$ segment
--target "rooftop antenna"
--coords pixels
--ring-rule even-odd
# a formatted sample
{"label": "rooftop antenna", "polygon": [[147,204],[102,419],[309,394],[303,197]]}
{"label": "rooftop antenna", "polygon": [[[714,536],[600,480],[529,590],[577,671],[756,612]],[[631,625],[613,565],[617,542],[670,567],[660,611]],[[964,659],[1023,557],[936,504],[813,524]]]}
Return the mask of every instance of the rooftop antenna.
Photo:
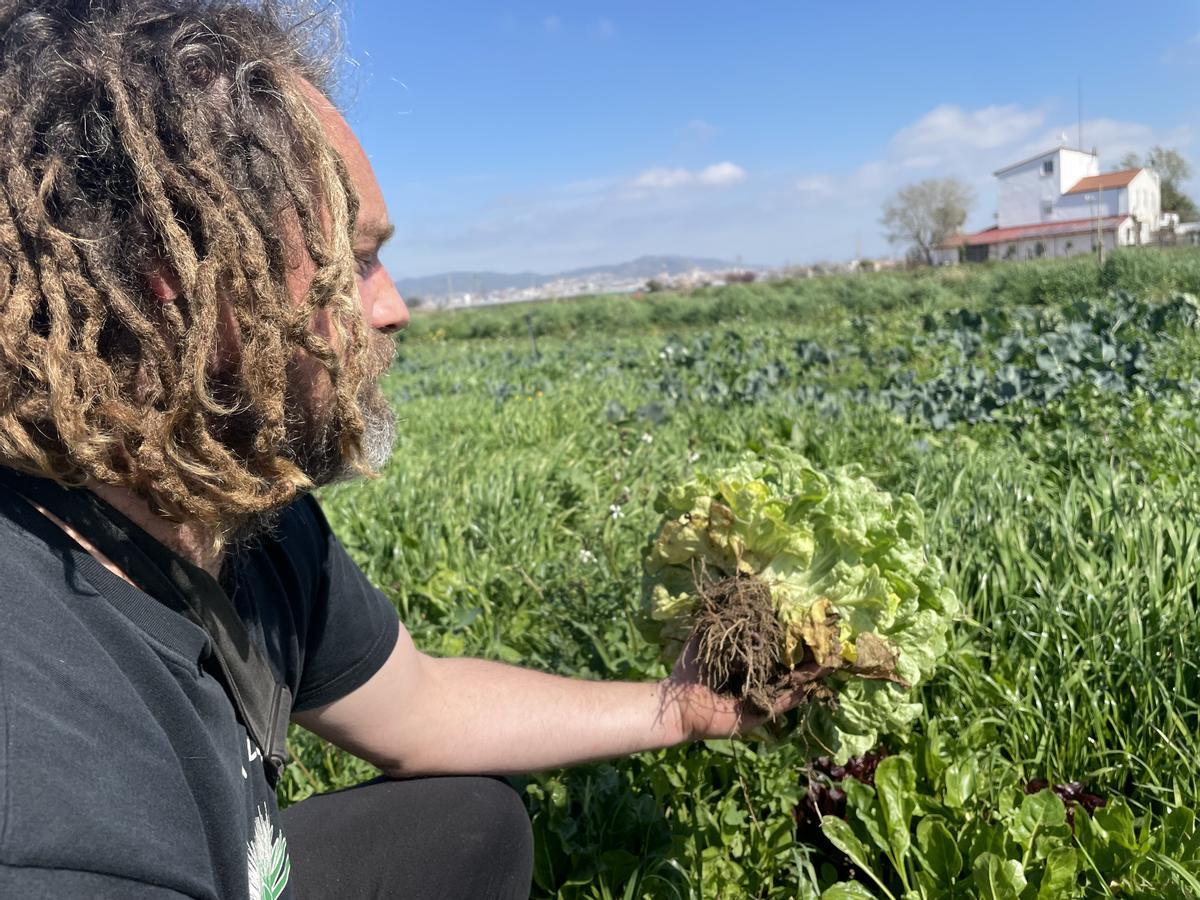
{"label": "rooftop antenna", "polygon": [[1084,147],[1083,138],[1083,96],[1082,79],[1080,75],[1078,82],[1078,147],[1081,151]]}

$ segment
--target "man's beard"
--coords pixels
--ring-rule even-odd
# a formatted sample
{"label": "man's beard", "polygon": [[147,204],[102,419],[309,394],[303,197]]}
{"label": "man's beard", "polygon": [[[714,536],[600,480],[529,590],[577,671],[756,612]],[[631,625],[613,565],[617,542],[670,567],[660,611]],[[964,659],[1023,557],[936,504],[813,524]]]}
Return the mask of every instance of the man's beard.
{"label": "man's beard", "polygon": [[[369,338],[364,381],[357,398],[358,410],[363,420],[359,458],[347,459],[341,448],[342,423],[339,416],[328,416],[326,411],[313,410],[310,403],[289,404],[296,415],[294,433],[289,442],[296,462],[315,487],[351,480],[361,476],[364,465],[371,473],[380,471],[391,456],[396,439],[395,415],[383,394],[379,381],[388,370],[395,353],[395,343],[384,335],[372,333]],[[297,405],[306,407],[298,410],[293,407]]]}
{"label": "man's beard", "polygon": [[[374,331],[368,337],[363,380],[356,401],[363,425],[358,452],[349,458],[341,446],[346,420],[330,390],[315,390],[314,373],[321,368],[311,359],[297,358],[288,367],[285,397],[285,443],[277,452],[301,471],[314,488],[361,477],[365,471],[379,472],[390,458],[397,436],[395,416],[380,388],[380,381],[390,368],[397,349],[393,339]],[[239,375],[233,371],[214,372],[208,387],[220,402],[239,411],[210,421],[214,437],[253,469],[255,437],[260,433],[261,420],[250,410]],[[222,539],[230,543],[247,541],[272,530],[282,507],[251,514],[241,513],[228,518]]]}
{"label": "man's beard", "polygon": [[362,440],[363,463],[373,472],[381,471],[393,453],[397,435],[395,414],[376,382],[373,386],[373,395],[360,402],[364,423]]}

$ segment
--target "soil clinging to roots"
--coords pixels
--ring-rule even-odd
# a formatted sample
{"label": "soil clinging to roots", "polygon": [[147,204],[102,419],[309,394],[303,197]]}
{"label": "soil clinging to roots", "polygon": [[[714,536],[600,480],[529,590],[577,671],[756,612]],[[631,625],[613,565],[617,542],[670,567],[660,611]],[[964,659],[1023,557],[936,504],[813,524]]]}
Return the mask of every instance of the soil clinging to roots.
{"label": "soil clinging to roots", "polygon": [[741,700],[759,712],[769,714],[775,702],[785,691],[788,684],[788,669],[780,657],[784,639],[783,628],[775,614],[769,584],[753,576],[740,574],[713,581],[697,578],[698,606],[692,632],[700,675],[706,686],[720,694]]}

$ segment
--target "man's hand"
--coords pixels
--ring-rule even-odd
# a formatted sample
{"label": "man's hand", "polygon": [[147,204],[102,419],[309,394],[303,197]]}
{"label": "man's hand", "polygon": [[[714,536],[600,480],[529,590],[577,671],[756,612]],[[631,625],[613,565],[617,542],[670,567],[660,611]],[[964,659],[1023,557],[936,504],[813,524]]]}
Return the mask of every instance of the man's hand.
{"label": "man's hand", "polygon": [[747,733],[775,716],[781,715],[806,701],[810,694],[812,685],[832,673],[833,669],[806,663],[792,670],[789,677],[790,686],[776,701],[770,715],[747,707],[745,703],[718,694],[702,683],[694,642],[689,642],[671,674],[662,684],[664,701],[677,710],[680,732],[684,740],[724,739]]}

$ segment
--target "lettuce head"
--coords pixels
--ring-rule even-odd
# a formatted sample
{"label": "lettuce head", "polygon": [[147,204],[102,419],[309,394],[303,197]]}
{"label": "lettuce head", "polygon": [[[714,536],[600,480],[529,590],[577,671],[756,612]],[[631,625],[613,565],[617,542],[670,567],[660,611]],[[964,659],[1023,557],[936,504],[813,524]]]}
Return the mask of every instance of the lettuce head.
{"label": "lettuce head", "polygon": [[645,554],[640,624],[645,637],[659,645],[665,662],[674,663],[691,633],[703,584],[734,575],[753,576],[767,583],[784,638],[779,658],[788,667],[812,660],[835,671],[825,680],[833,701],[802,707],[791,739],[808,742],[814,755],[832,754],[840,763],[875,746],[883,734],[904,734],[921,709],[910,689],[928,679],[947,646],[947,630],[959,607],[955,595],[946,585],[942,565],[924,550],[924,515],[911,495],[895,496],[878,488],[853,465],[822,472],[797,453],[781,449],[747,457],[729,468],[695,475],[691,480],[662,491],[655,507],[665,518]]}

